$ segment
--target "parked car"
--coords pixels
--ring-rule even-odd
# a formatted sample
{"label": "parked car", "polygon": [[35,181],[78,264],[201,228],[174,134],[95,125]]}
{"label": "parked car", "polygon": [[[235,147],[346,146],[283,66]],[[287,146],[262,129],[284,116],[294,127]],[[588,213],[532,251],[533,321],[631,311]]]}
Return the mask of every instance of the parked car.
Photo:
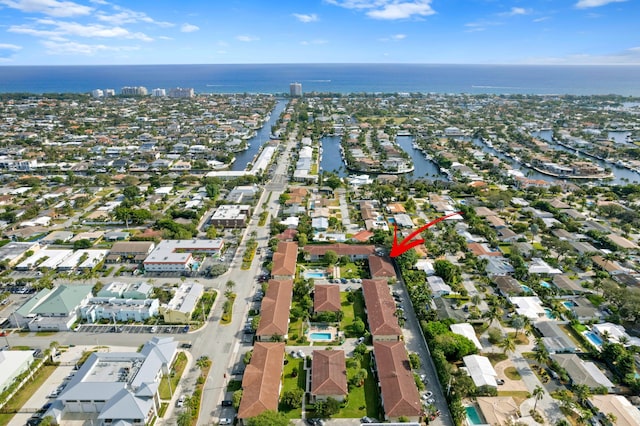
{"label": "parked car", "polygon": [[221,406],[232,406],[233,404],[232,400],[224,400],[221,402]]}
{"label": "parked car", "polygon": [[305,356],[306,356],[302,350],[299,350],[298,352],[298,356],[301,358],[305,358]]}
{"label": "parked car", "polygon": [[232,423],[232,419],[228,418],[220,418],[219,423],[219,425],[231,425]]}
{"label": "parked car", "polygon": [[176,405],[178,408],[183,407],[186,399],[185,395],[181,395],[176,404]]}

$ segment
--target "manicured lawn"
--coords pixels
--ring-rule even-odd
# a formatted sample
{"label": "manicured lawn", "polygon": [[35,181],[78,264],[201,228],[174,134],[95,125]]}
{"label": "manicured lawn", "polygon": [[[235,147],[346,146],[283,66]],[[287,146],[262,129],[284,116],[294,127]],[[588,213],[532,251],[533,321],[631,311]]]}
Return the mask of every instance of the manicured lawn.
{"label": "manicured lawn", "polygon": [[487,353],[483,353],[482,355],[486,356],[491,361],[492,365],[496,365],[498,363],[507,359],[508,357],[506,354],[499,352],[498,353],[494,352],[491,352]]}
{"label": "manicured lawn", "polygon": [[354,303],[350,305],[347,299],[347,293],[341,293],[341,304],[344,315],[340,325],[341,330],[345,332],[345,337],[361,337],[354,332],[352,325],[356,318],[360,318],[366,325],[366,319],[365,317],[363,296],[361,291],[356,291],[354,294]]}
{"label": "manicured lawn", "polygon": [[[283,376],[283,383],[281,395],[288,391],[298,388],[305,390],[306,378],[306,372],[304,369],[304,365],[305,359],[291,357],[290,355],[285,355],[288,362],[284,367]],[[280,405],[278,411],[284,413],[289,419],[301,418],[302,408],[293,409],[289,409],[289,407]],[[295,368],[297,370],[297,374],[295,377],[291,374]]]}
{"label": "manicured lawn", "polygon": [[596,307],[598,307],[605,301],[604,297],[601,296],[596,294],[589,294],[585,297]]}
{"label": "manicured lawn", "polygon": [[505,255],[509,255],[511,251],[511,247],[510,245],[506,245],[500,244],[499,246],[499,250]]}
{"label": "manicured lawn", "polygon": [[288,333],[289,338],[287,342],[288,345],[294,345],[298,344],[297,340],[303,335],[303,322],[300,318],[295,321],[291,321],[289,324]]}
{"label": "manicured lawn", "polygon": [[504,372],[507,377],[512,380],[519,380],[521,379],[521,375],[519,373],[515,368],[516,367],[509,367],[505,369]]}
{"label": "manicured lawn", "polygon": [[[57,366],[53,365],[46,365],[41,367],[31,380],[29,380],[25,386],[6,404],[3,410],[8,411],[16,411],[21,408],[42,385],[52,373],[56,370]],[[15,414],[0,414],[0,426],[9,425]]]}
{"label": "manicured lawn", "polygon": [[[382,415],[380,409],[380,396],[375,377],[371,371],[370,364],[370,358],[366,354],[360,366],[368,371],[368,375],[362,387],[350,386],[347,405],[332,417],[339,418],[359,418],[365,416],[381,419]],[[348,369],[347,374],[349,380],[357,373],[357,369]]]}
{"label": "manicured lawn", "polygon": [[516,344],[521,345],[525,345],[529,344],[529,340],[527,336],[520,330],[516,338],[515,333],[516,332],[511,332],[507,334],[515,339]]}
{"label": "manicured lawn", "polygon": [[345,265],[340,267],[340,277],[348,279],[353,278],[359,278],[364,277],[363,273],[363,269],[355,263],[350,262]]}
{"label": "manicured lawn", "polygon": [[176,372],[171,379],[171,387],[169,387],[168,377],[166,375],[162,377],[159,388],[159,394],[161,399],[171,399],[172,391],[174,394],[178,384],[186,366],[187,360],[185,353],[180,352],[176,358],[172,366],[172,370]]}

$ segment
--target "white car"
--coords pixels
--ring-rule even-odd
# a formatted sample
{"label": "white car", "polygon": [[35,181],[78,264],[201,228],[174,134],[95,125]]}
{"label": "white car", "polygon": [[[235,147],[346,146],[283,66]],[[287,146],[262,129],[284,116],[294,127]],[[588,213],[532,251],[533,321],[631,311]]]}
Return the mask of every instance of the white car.
{"label": "white car", "polygon": [[185,395],[181,395],[176,404],[177,407],[180,408],[184,406],[185,400],[186,399]]}
{"label": "white car", "polygon": [[305,356],[306,356],[302,350],[299,350],[298,352],[298,356],[301,358],[305,358]]}
{"label": "white car", "polygon": [[232,419],[228,418],[220,418],[219,423],[219,425],[231,425],[232,423]]}

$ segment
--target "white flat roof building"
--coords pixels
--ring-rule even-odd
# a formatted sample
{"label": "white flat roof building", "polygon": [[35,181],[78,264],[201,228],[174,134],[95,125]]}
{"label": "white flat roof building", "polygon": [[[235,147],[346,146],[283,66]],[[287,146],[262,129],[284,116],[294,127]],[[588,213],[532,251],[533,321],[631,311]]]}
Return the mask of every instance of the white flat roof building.
{"label": "white flat roof building", "polygon": [[16,270],[27,270],[37,268],[47,268],[54,269],[67,258],[73,254],[73,250],[67,249],[53,250],[55,249],[42,249],[37,252],[16,266]]}
{"label": "white flat roof building", "polygon": [[190,240],[162,240],[147,257],[144,262],[144,269],[151,272],[181,272],[191,267],[194,263],[193,257],[192,253],[197,253],[216,254],[221,250],[224,244],[224,239],[205,239],[201,240],[195,239]]}
{"label": "white flat roof building", "polygon": [[34,360],[32,351],[4,350],[6,351],[0,351],[0,392],[2,392],[8,388],[13,382],[15,378],[28,369],[29,366]]}
{"label": "white flat roof building", "polygon": [[530,319],[535,320],[542,318],[546,315],[544,308],[541,303],[540,299],[536,296],[532,296],[530,297],[510,297],[509,300],[515,307],[516,312],[520,315],[524,316]]}
{"label": "white flat roof building", "polygon": [[483,348],[479,340],[478,339],[474,329],[472,325],[468,323],[460,323],[458,324],[451,324],[450,328],[453,333],[463,336],[471,340],[478,349],[478,350],[482,350]]}
{"label": "white flat roof building", "polygon": [[497,383],[496,380],[497,374],[490,361],[487,357],[476,355],[469,355],[464,357],[463,356],[463,361],[470,375],[476,386],[490,386],[497,387]]}
{"label": "white flat roof building", "polygon": [[[78,250],[57,265],[57,270],[70,270],[78,267],[82,269],[91,269],[98,265],[102,259],[104,259],[109,252],[109,250]],[[79,261],[84,258],[81,262]]]}

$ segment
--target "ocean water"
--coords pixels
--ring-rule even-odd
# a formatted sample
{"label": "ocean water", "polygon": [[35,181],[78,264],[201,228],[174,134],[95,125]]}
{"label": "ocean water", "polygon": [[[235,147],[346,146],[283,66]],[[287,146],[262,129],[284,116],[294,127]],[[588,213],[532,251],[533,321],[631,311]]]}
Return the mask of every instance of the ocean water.
{"label": "ocean water", "polygon": [[149,91],[155,88],[190,87],[199,93],[288,93],[290,82],[301,82],[304,92],[358,93],[395,92],[494,94],[572,94],[576,95],[609,94],[640,96],[640,66],[529,66],[398,64],[268,64],[260,65],[246,64],[242,65],[151,65],[129,66],[0,66],[0,93],[17,92],[42,93],[83,93],[99,88],[114,88],[118,94],[123,86],[145,86]]}

